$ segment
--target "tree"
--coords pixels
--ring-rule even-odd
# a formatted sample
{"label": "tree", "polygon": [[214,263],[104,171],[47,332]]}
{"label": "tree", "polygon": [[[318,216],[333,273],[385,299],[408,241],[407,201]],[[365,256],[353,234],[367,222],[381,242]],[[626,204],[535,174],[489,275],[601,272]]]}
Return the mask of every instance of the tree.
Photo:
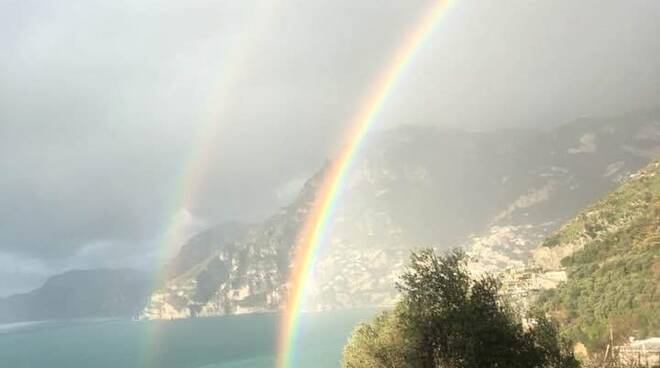
{"label": "tree", "polygon": [[351,339],[351,343],[346,346],[344,350],[344,367],[349,368],[389,368],[412,367],[411,360],[413,353],[412,349],[413,345],[408,342],[404,337],[399,326],[396,312],[386,311],[380,314],[370,323],[362,323],[355,328]]}
{"label": "tree", "polygon": [[499,367],[522,368],[570,368],[579,366],[569,348],[570,344],[558,337],[557,327],[543,315],[534,315],[532,327],[524,328],[522,323],[499,297],[500,283],[490,275],[474,280],[467,271],[465,254],[458,250],[440,256],[432,250],[426,249],[411,254],[411,260],[397,286],[403,297],[394,310],[380,315],[372,322],[357,327],[344,351],[343,366],[349,368],[395,367],[444,368],[478,368]]}

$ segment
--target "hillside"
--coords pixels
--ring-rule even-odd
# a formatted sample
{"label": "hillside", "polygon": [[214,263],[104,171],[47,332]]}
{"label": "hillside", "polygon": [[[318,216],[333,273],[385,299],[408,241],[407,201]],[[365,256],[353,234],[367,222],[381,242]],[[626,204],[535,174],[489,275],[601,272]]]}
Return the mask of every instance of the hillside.
{"label": "hillside", "polygon": [[[533,251],[545,236],[641,168],[660,150],[660,112],[634,114],[610,119],[584,118],[548,131],[511,130],[488,132],[468,132],[427,127],[405,126],[369,135],[359,158],[351,169],[324,248],[316,266],[306,310],[318,310],[391,304],[396,295],[393,285],[411,248],[427,246],[443,249],[462,245],[476,261],[473,266],[480,271],[496,271],[509,266],[524,266],[532,257]],[[146,319],[173,318],[277,310],[287,287],[286,282],[296,237],[310,207],[323,173],[323,169],[306,183],[294,202],[260,224],[248,225],[219,225],[191,239],[168,268],[169,279],[153,296],[141,316]]]}
{"label": "hillside", "polygon": [[629,181],[572,220],[546,240],[538,255],[539,263],[547,262],[550,254],[566,256],[561,260],[561,265],[566,268],[568,276],[567,281],[554,290],[547,291],[539,300],[540,306],[558,318],[570,336],[586,345],[591,350],[601,348],[608,342],[610,327],[617,344],[626,341],[630,335],[639,338],[660,335],[660,255],[660,160],[656,160],[639,172],[633,175]]}
{"label": "hillside", "polygon": [[14,295],[0,300],[0,322],[36,321],[41,320],[110,317],[121,317],[130,318],[135,316],[145,305],[152,285],[146,273],[127,269],[94,269],[71,271],[49,278],[43,286],[28,293]]}

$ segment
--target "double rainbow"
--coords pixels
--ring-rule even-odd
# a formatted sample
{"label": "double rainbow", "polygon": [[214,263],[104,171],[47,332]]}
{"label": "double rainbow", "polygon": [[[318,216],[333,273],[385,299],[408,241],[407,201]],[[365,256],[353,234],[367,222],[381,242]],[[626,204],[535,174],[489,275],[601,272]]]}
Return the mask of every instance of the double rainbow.
{"label": "double rainbow", "polygon": [[278,340],[278,354],[276,364],[278,368],[288,368],[292,365],[299,326],[299,318],[306,286],[322,242],[338,200],[348,170],[351,166],[366,134],[375,121],[385,102],[408,65],[441,18],[449,4],[449,0],[436,0],[428,11],[424,13],[414,30],[406,37],[388,66],[383,71],[374,84],[363,106],[349,124],[350,128],[345,140],[345,144],[338,157],[330,166],[326,173],[311,212],[298,239],[297,249],[289,280],[288,298],[280,322],[280,332]]}
{"label": "double rainbow", "polygon": [[[169,213],[176,213],[164,221],[164,228],[157,242],[160,246],[155,256],[159,264],[171,260],[186,239],[179,232],[177,214],[189,214],[198,202],[198,197],[204,190],[204,180],[206,172],[212,165],[215,154],[217,139],[221,132],[225,101],[231,97],[230,92],[232,88],[246,72],[244,65],[257,50],[249,41],[267,32],[270,24],[269,20],[280,4],[280,0],[258,0],[255,5],[249,22],[236,41],[228,43],[222,54],[222,59],[218,61],[220,72],[215,82],[219,87],[218,92],[213,98],[204,123],[196,129],[193,141],[195,144],[187,157],[182,160],[183,164],[175,184]],[[154,367],[158,364],[155,353],[161,338],[160,324],[152,323],[146,331],[144,351],[141,357],[141,367]],[[167,266],[154,276],[152,282],[155,289],[163,287],[172,275],[167,274]]]}

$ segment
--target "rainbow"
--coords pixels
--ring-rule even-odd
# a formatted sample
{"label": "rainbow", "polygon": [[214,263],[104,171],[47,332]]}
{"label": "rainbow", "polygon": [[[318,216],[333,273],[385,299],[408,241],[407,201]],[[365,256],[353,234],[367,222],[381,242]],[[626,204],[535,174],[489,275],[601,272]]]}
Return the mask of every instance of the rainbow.
{"label": "rainbow", "polygon": [[[218,93],[212,97],[205,121],[196,129],[192,140],[195,144],[189,154],[183,158],[174,187],[168,214],[175,213],[162,221],[164,228],[156,241],[158,245],[155,257],[162,270],[154,275],[152,282],[154,290],[163,287],[171,275],[167,274],[167,267],[161,267],[173,257],[183,243],[188,240],[180,233],[178,215],[190,215],[198,201],[198,197],[204,188],[204,177],[212,162],[218,138],[221,132],[224,109],[224,102],[231,98],[230,90],[246,72],[244,65],[257,51],[249,41],[267,32],[272,15],[280,4],[280,0],[261,0],[256,3],[250,21],[238,36],[238,40],[231,42],[225,47],[222,59],[217,61],[220,72],[214,84],[218,86]],[[141,365],[145,367],[157,367],[155,352],[159,343],[161,325],[157,323],[150,323],[145,335]]]}
{"label": "rainbow", "polygon": [[449,5],[449,0],[435,0],[429,10],[424,13],[414,30],[406,37],[389,64],[383,71],[374,84],[363,106],[349,123],[350,129],[346,137],[344,145],[337,158],[330,166],[326,172],[310,214],[299,236],[297,248],[289,280],[288,297],[281,317],[278,341],[276,367],[281,368],[291,367],[299,326],[299,321],[305,289],[323,238],[329,226],[330,220],[336,206],[348,170],[352,165],[366,134],[375,121],[391,92],[421,46],[431,33]]}
{"label": "rainbow", "polygon": [[[165,221],[165,226],[158,241],[159,248],[158,260],[163,262],[172,258],[179,247],[186,241],[185,234],[180,234],[177,225],[179,219],[177,215],[190,215],[198,202],[198,197],[204,189],[204,180],[206,172],[212,165],[218,137],[221,132],[223,115],[226,101],[231,99],[231,89],[246,72],[244,66],[257,50],[249,41],[267,32],[272,15],[280,4],[280,0],[261,0],[256,4],[249,24],[255,26],[246,26],[242,33],[225,48],[222,59],[218,62],[221,72],[213,84],[219,86],[217,95],[212,97],[205,121],[195,130],[193,141],[194,145],[189,154],[182,160],[183,164],[176,181],[169,213],[175,213]],[[167,279],[168,275],[159,275],[161,279]]]}

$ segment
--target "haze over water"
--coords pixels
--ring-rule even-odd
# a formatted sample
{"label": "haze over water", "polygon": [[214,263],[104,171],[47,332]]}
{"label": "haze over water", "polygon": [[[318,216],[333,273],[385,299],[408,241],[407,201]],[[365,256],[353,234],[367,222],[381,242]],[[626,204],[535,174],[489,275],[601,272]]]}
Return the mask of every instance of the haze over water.
{"label": "haze over water", "polygon": [[[0,354],[4,367],[95,368],[139,367],[182,368],[202,367],[207,368],[257,368],[274,366],[275,343],[279,316],[274,313],[172,321],[142,322],[119,320],[70,321],[18,324],[0,330]],[[356,323],[371,318],[377,310],[353,310],[349,311],[304,314],[302,318],[299,354],[295,360],[297,367],[337,367],[342,349]],[[158,334],[149,340],[155,330]]]}

